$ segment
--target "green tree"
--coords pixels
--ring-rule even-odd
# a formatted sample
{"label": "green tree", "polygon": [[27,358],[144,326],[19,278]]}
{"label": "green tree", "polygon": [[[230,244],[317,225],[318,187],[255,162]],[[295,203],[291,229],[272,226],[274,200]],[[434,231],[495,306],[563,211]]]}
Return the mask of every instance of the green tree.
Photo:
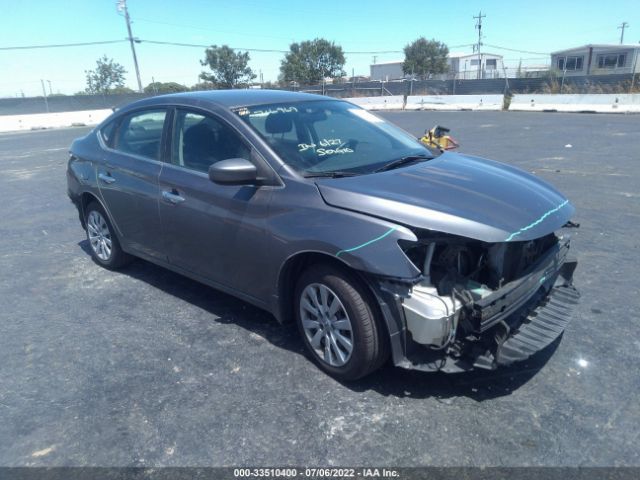
{"label": "green tree", "polygon": [[217,88],[234,88],[247,86],[256,76],[248,65],[250,58],[248,52],[236,52],[231,48],[226,45],[220,47],[213,45],[205,50],[206,57],[201,63],[202,66],[209,66],[211,73],[202,72],[199,77],[206,82],[210,82]]}
{"label": "green tree", "polygon": [[89,70],[85,71],[86,77],[86,92],[90,94],[109,93],[113,88],[124,87],[125,74],[127,73],[123,66],[115,62],[105,55],[96,61],[96,66],[95,70]]}
{"label": "green tree", "polygon": [[127,94],[136,93],[136,91],[128,87],[120,86],[112,88],[107,92],[110,94]]}
{"label": "green tree", "polygon": [[334,78],[345,75],[344,69],[345,59],[342,47],[324,39],[317,38],[313,40],[290,44],[290,50],[282,61],[280,67],[281,79],[288,83],[293,81],[304,84],[317,84],[327,77]]}
{"label": "green tree", "polygon": [[190,90],[193,91],[212,90],[216,89],[216,87],[213,83],[209,82],[200,82],[190,87]]}
{"label": "green tree", "polygon": [[448,48],[445,44],[435,40],[428,40],[422,37],[404,47],[405,59],[403,65],[403,72],[407,75],[411,74],[416,75],[422,78],[427,78],[433,74],[437,74],[446,73],[449,69],[447,61],[447,56],[449,52]]}
{"label": "green tree", "polygon": [[186,86],[175,82],[152,82],[143,89],[145,93],[159,93],[157,94],[174,93],[187,91],[190,89]]}

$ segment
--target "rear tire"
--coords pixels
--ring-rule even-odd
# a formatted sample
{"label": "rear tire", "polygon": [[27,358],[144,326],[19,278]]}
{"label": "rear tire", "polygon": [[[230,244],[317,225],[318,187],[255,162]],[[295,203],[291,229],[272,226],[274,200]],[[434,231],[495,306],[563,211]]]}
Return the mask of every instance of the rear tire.
{"label": "rear tire", "polygon": [[131,262],[132,258],[122,250],[114,229],[106,213],[100,204],[96,202],[90,202],[85,209],[85,220],[86,232],[93,260],[100,265],[108,269],[114,270],[118,269]]}
{"label": "rear tire", "polygon": [[294,300],[294,306],[297,324],[306,347],[314,360],[324,371],[341,380],[355,380],[363,377],[378,369],[387,359],[389,354],[387,334],[371,294],[363,284],[353,275],[344,270],[321,264],[315,264],[304,271],[297,283]]}

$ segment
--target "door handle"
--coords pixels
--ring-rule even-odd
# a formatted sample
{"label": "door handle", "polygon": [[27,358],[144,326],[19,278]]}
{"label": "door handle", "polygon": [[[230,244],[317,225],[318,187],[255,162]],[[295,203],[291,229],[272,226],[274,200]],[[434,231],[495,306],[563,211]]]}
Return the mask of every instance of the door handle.
{"label": "door handle", "polygon": [[99,180],[107,184],[111,184],[115,182],[116,180],[115,178],[108,174],[100,173],[98,176]]}
{"label": "door handle", "polygon": [[177,204],[181,203],[185,201],[185,198],[181,196],[174,190],[173,192],[166,191],[162,191],[162,199],[172,204]]}

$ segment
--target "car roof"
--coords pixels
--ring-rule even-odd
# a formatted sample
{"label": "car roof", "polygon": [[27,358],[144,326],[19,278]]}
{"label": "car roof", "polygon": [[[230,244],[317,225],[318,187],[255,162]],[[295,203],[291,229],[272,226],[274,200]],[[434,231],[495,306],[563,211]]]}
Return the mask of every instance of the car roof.
{"label": "car roof", "polygon": [[277,103],[322,100],[330,100],[330,97],[305,93],[279,90],[247,89],[235,89],[233,90],[219,90],[186,92],[155,96],[134,102],[125,106],[121,110],[145,106],[176,104],[204,106],[214,106],[223,107],[228,109],[233,108]]}

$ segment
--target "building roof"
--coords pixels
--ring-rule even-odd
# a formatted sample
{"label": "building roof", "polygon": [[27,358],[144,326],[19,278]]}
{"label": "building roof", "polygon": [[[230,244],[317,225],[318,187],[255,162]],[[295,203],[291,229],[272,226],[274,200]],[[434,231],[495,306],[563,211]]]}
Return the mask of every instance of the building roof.
{"label": "building roof", "polygon": [[640,44],[587,44],[582,46],[559,50],[557,51],[551,52],[551,55],[568,52],[575,51],[580,51],[585,50],[591,48],[599,48],[622,49],[640,49]]}
{"label": "building roof", "polygon": [[385,65],[400,64],[404,63],[404,60],[393,60],[395,61],[379,62],[376,63],[370,65],[372,66],[381,65]]}
{"label": "building roof", "polygon": [[[475,53],[451,52],[447,56],[447,58],[461,58],[470,57],[475,58],[479,54]],[[394,60],[396,61],[379,62],[374,64],[370,64],[371,68],[378,65],[399,65],[404,63],[404,60]],[[481,52],[482,56],[490,56],[494,57],[503,58],[503,56],[499,54],[496,54],[488,52]]]}
{"label": "building roof", "polygon": [[[459,58],[472,57],[476,57],[479,55],[476,53],[471,53],[455,52],[451,52],[448,54],[448,58]],[[503,56],[499,54],[496,54],[488,52],[481,52],[482,57],[483,56],[492,56],[502,58]]]}

